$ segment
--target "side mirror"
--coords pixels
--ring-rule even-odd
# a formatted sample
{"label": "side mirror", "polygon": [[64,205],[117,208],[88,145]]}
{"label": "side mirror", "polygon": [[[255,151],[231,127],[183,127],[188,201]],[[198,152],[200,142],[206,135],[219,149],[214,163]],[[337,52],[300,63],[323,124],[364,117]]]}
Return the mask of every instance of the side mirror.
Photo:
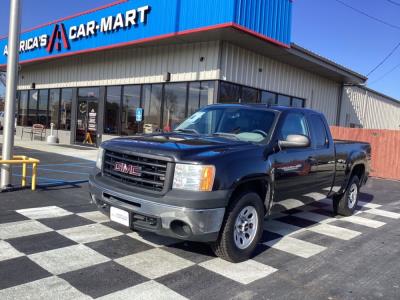
{"label": "side mirror", "polygon": [[280,140],[278,143],[278,144],[281,149],[290,148],[305,148],[310,146],[310,139],[306,136],[298,134],[293,134],[287,136],[286,140]]}

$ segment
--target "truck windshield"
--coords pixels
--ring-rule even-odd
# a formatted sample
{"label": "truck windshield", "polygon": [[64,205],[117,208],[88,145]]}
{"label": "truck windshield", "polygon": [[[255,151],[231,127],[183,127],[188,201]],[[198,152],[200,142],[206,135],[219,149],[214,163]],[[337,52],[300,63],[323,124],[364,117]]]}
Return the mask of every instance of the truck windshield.
{"label": "truck windshield", "polygon": [[207,135],[220,136],[237,140],[252,142],[261,142],[269,136],[275,119],[275,113],[271,111],[261,110],[242,107],[209,107],[195,113],[178,126],[174,131],[192,134],[202,134]]}

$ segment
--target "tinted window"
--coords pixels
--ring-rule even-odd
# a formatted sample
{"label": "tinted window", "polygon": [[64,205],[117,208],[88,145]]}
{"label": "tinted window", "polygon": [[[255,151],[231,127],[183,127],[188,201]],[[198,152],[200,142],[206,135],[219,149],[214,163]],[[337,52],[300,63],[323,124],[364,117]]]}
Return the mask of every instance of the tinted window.
{"label": "tinted window", "polygon": [[320,116],[316,115],[311,115],[310,118],[312,130],[314,134],[314,141],[316,148],[320,148],[324,147],[328,145],[328,139],[326,131],[325,123],[323,121]]}
{"label": "tinted window", "polygon": [[276,94],[271,92],[263,91],[262,90],[261,97],[261,103],[272,105],[275,104],[276,100]]}
{"label": "tinted window", "polygon": [[29,92],[29,96],[28,115],[28,119],[27,124],[28,126],[32,126],[33,124],[37,123],[37,119],[38,91],[36,90],[30,90]]}
{"label": "tinted window", "polygon": [[199,109],[200,95],[201,86],[200,82],[191,82],[190,84],[189,82],[188,99],[188,105],[187,110],[189,115],[191,115]]}
{"label": "tinted window", "polygon": [[144,98],[143,96],[144,106],[144,133],[151,133],[155,132],[160,131],[160,113],[162,94],[162,84],[156,84],[152,85],[143,85],[143,92]]}
{"label": "tinted window", "polygon": [[[201,81],[200,98],[200,102],[199,107],[201,108],[209,104],[213,103],[214,97],[215,82],[211,81],[203,81],[202,83]],[[188,113],[188,115],[191,115],[191,113]]]}
{"label": "tinted window", "polygon": [[258,90],[252,88],[246,87],[242,87],[242,90],[241,103],[256,103],[259,101],[258,98]]}
{"label": "tinted window", "polygon": [[38,123],[46,126],[50,126],[49,125],[47,121],[48,100],[49,96],[49,91],[47,90],[40,90],[39,94],[38,111],[38,118],[37,116]]}
{"label": "tinted window", "polygon": [[70,88],[66,88],[61,90],[61,95],[60,116],[60,129],[66,130],[70,130],[71,120],[71,114],[72,94],[72,89]]}
{"label": "tinted window", "polygon": [[123,91],[122,108],[123,106],[122,115],[122,135],[133,135],[142,131],[140,124],[136,122],[136,108],[140,108],[141,86],[139,85],[135,85],[133,86],[124,86]]}
{"label": "tinted window", "polygon": [[187,83],[174,83],[165,85],[164,98],[163,130],[169,132],[175,128],[185,119],[186,105]]}
{"label": "tinted window", "polygon": [[54,123],[55,125],[55,129],[58,129],[59,124],[59,119],[60,99],[60,90],[58,89],[52,89],[50,90],[49,101],[49,124]]}
{"label": "tinted window", "polygon": [[224,103],[237,103],[239,102],[240,94],[240,86],[238,85],[233,84],[225,82],[221,82],[220,85],[220,92],[219,101],[217,102]]}
{"label": "tinted window", "polygon": [[308,136],[308,132],[306,120],[304,116],[305,115],[303,115],[299,113],[289,113],[286,117],[282,126],[281,130],[281,134],[280,138],[285,141],[288,135],[297,134]]}
{"label": "tinted window", "polygon": [[19,112],[18,115],[18,125],[23,126],[27,126],[28,108],[28,91],[21,91],[20,94]]}
{"label": "tinted window", "polygon": [[188,96],[188,100],[187,115],[190,116],[199,109],[213,102],[214,88],[214,82],[190,82],[189,85]]}
{"label": "tinted window", "polygon": [[119,116],[121,97],[121,86],[112,86],[107,88],[106,102],[105,109],[105,116],[104,133],[109,134],[119,134]]}
{"label": "tinted window", "polygon": [[278,95],[278,100],[277,104],[281,106],[290,106],[290,97],[282,95]]}
{"label": "tinted window", "polygon": [[300,108],[304,107],[304,100],[302,99],[296,98],[292,98],[292,107]]}

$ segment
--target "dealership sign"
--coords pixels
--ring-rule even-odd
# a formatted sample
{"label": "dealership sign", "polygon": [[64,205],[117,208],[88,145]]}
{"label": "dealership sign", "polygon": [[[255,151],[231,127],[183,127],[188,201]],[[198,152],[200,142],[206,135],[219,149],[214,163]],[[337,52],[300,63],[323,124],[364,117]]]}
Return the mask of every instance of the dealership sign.
{"label": "dealership sign", "polygon": [[[78,40],[84,38],[95,37],[99,34],[103,34],[115,32],[122,29],[129,29],[139,24],[145,24],[147,19],[147,15],[150,10],[150,6],[146,5],[136,9],[132,9],[116,15],[104,17],[99,21],[91,20],[83,24],[70,26],[68,32],[65,28],[64,23],[55,24],[51,36],[44,34],[37,36],[31,37],[25,40],[20,40],[19,50],[20,54],[25,52],[32,51],[42,48],[46,48],[47,52],[52,53],[54,49],[60,51],[62,46],[63,47],[68,50],[70,49],[70,41]],[[6,44],[4,47],[3,55],[8,55],[8,48]]]}
{"label": "dealership sign", "polygon": [[[96,39],[100,46],[107,46],[104,40],[115,34],[123,32],[125,36],[127,31],[132,31],[137,30],[141,26],[146,26],[151,9],[151,5],[143,5],[138,7],[132,8],[132,3],[128,3],[131,4],[121,11],[121,7],[116,11],[112,7],[108,9],[111,12],[115,11],[115,13],[103,16],[95,13],[87,14],[81,17],[71,18],[64,21],[54,23],[22,34],[19,46],[20,59],[22,62],[44,58],[52,55],[72,53],[76,51],[86,50],[91,47],[86,47],[85,44],[90,44],[90,39]],[[0,60],[1,65],[5,64],[8,53],[8,46],[5,39],[0,41],[2,48],[2,57]],[[78,22],[73,22],[81,19],[84,21]],[[93,18],[99,15],[97,19]],[[80,46],[79,43],[85,47]]]}
{"label": "dealership sign", "polygon": [[[20,55],[20,62],[24,63],[125,46],[174,37],[185,34],[221,28],[233,27],[250,32],[260,38],[264,38],[284,46],[289,44],[290,27],[288,22],[282,25],[282,20],[289,20],[291,8],[291,0],[270,1],[267,5],[260,6],[265,0],[254,0],[250,2],[243,0],[226,0],[222,1],[206,0],[119,0],[100,8],[88,11],[34,28],[23,32],[20,37],[19,51]],[[0,38],[0,67],[4,67],[7,61],[8,51],[7,38]],[[260,20],[256,22],[249,22],[253,17],[255,10],[259,16]],[[258,12],[257,7],[262,7],[265,12]],[[263,18],[267,13],[270,18]],[[281,25],[276,27],[278,20]]]}

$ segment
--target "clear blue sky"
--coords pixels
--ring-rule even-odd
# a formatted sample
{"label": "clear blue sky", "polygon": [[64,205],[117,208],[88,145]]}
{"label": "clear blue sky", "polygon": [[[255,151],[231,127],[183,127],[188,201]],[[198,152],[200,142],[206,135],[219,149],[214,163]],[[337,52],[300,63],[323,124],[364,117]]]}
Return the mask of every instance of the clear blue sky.
{"label": "clear blue sky", "polygon": [[[388,27],[345,7],[334,0],[293,0],[293,18],[292,41],[302,46],[345,66],[365,75],[384,58],[396,44],[400,42],[400,30]],[[28,28],[78,12],[112,2],[112,0],[68,0],[64,1],[52,0],[24,0],[22,28]],[[400,27],[400,0],[392,0],[399,3],[399,7],[386,0],[340,0],[363,11],[368,14]],[[400,65],[397,69],[381,80],[368,86],[396,98],[400,100]],[[400,50],[399,48],[389,60],[380,68],[370,76],[369,82],[372,83],[400,63]],[[8,34],[8,6],[9,0],[1,0],[0,9],[0,36]]]}

